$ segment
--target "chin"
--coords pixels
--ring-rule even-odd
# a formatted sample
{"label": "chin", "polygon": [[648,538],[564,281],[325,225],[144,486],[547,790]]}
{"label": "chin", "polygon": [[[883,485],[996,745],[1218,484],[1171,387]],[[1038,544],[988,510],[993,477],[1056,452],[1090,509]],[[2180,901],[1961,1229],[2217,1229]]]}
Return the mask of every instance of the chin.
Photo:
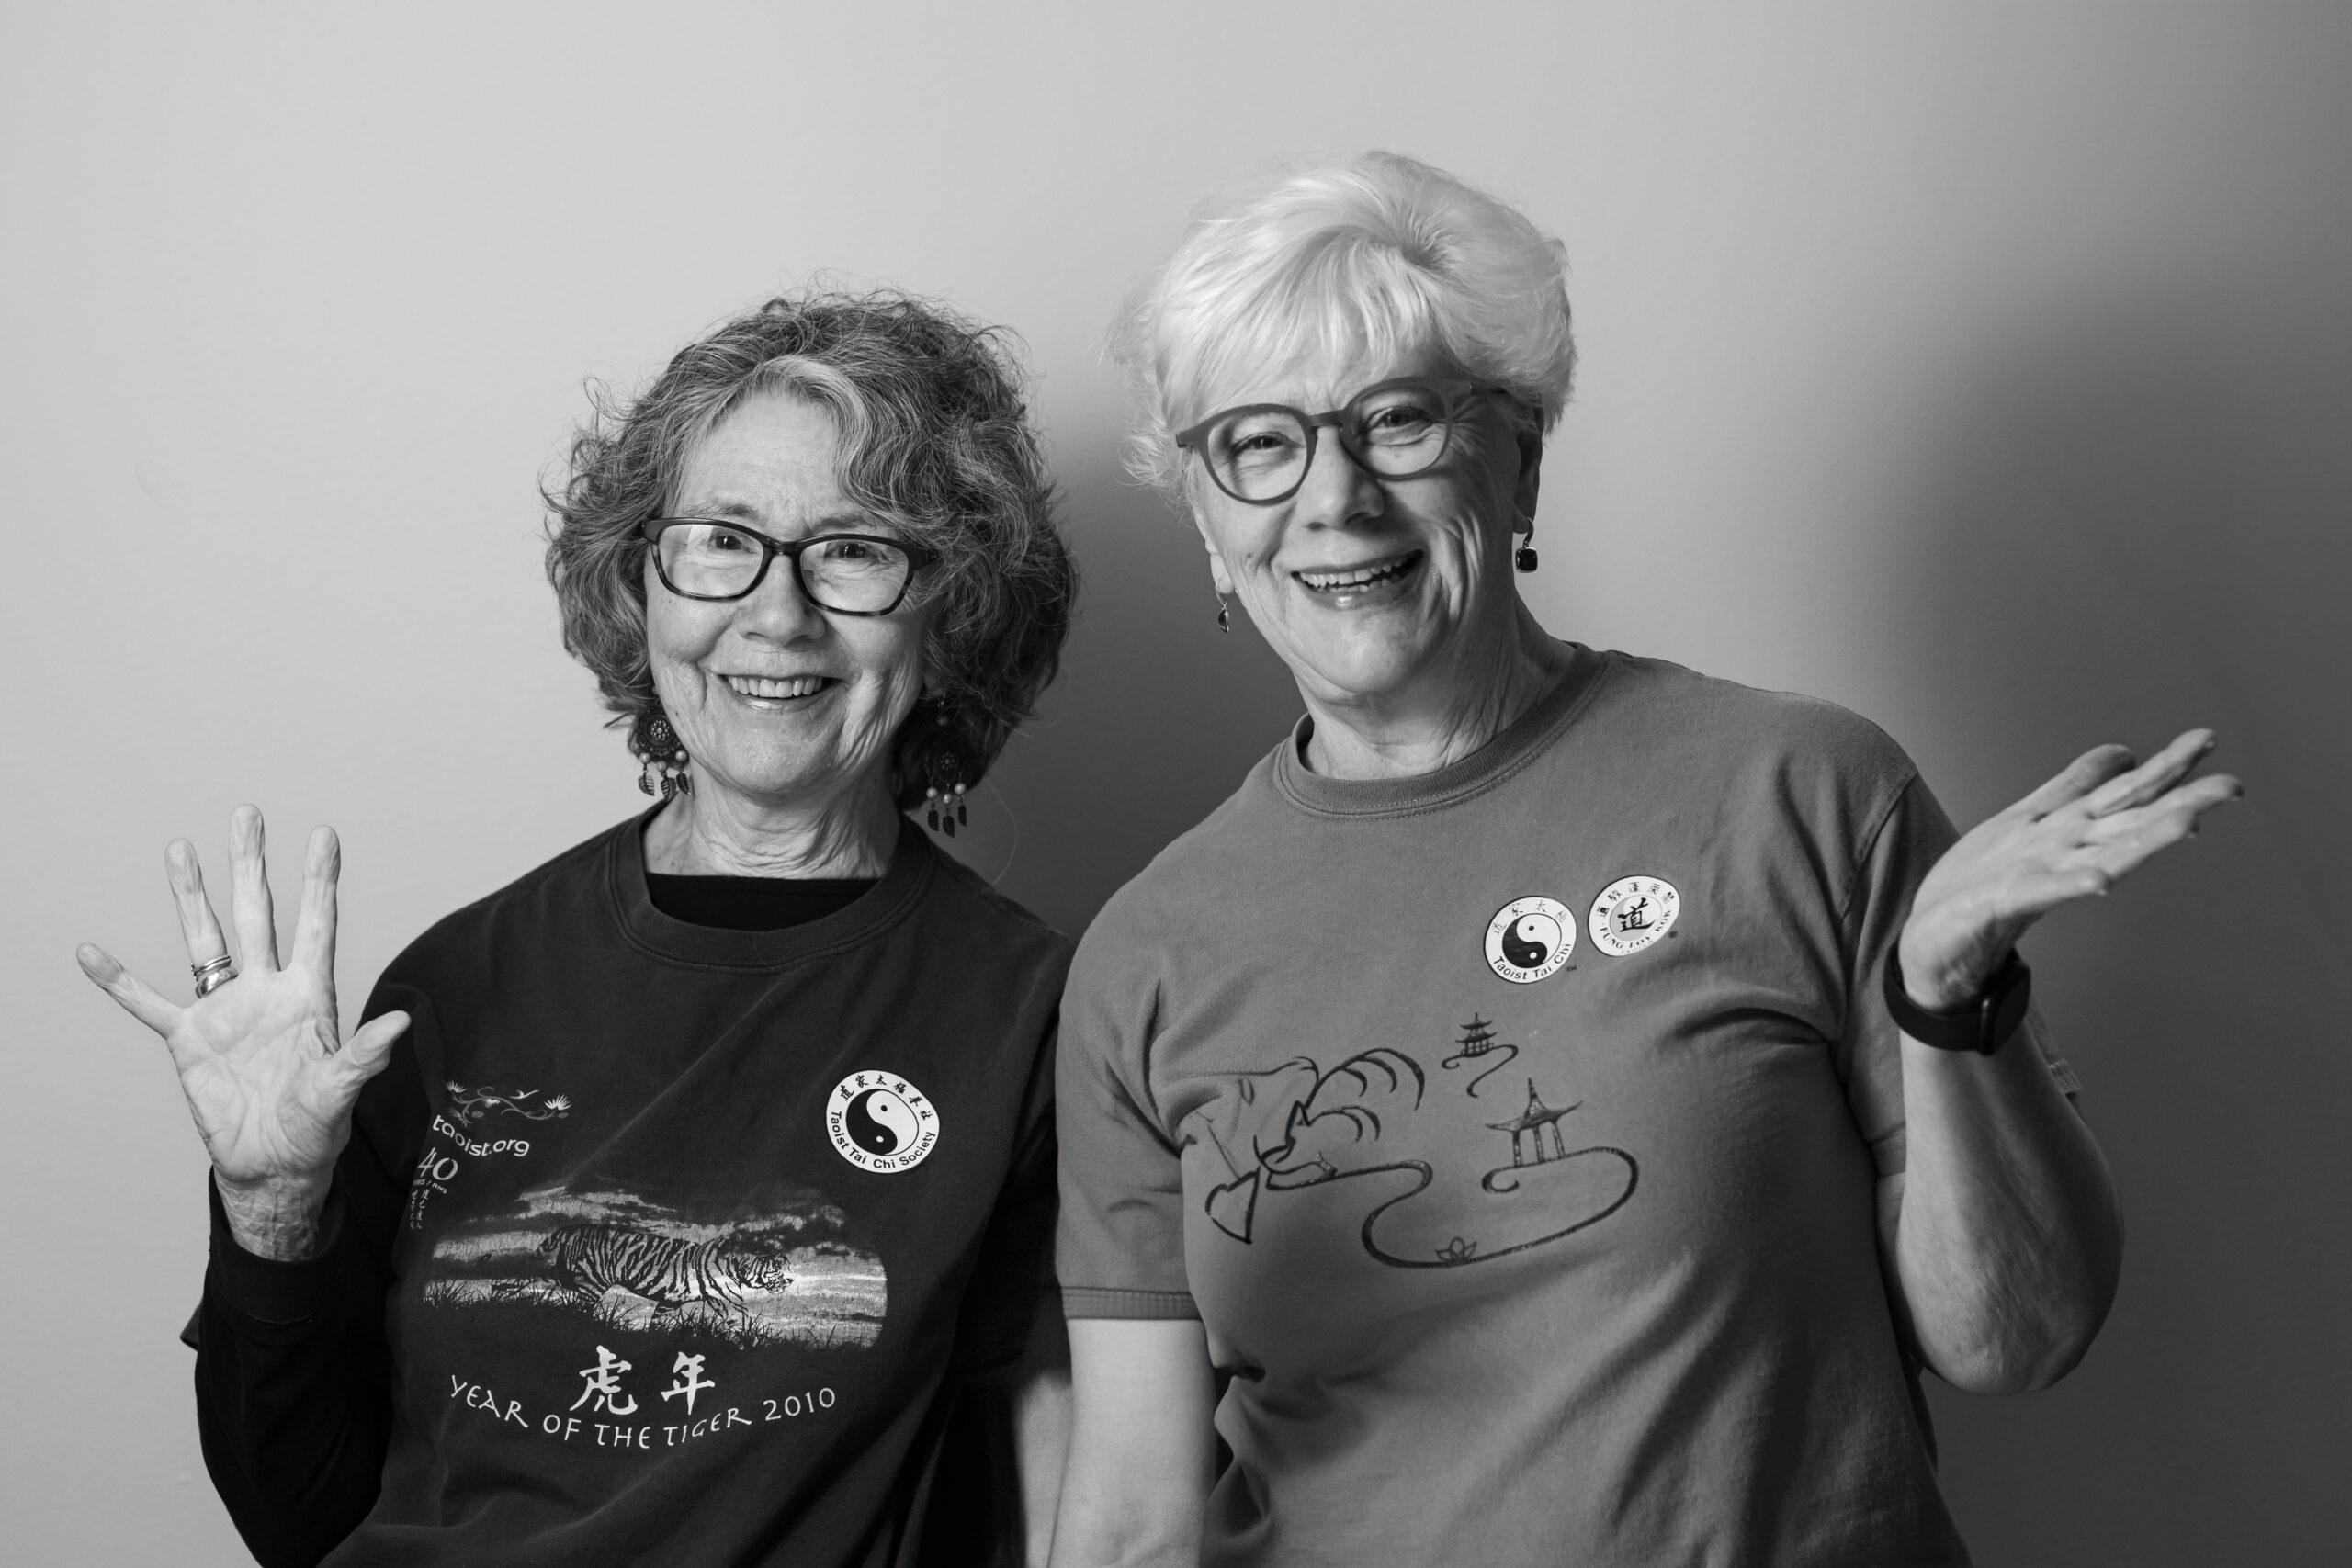
{"label": "chin", "polygon": [[1422,637],[1381,637],[1374,635],[1330,640],[1305,654],[1303,661],[1324,684],[1347,697],[1374,699],[1399,690],[1429,672],[1435,645]]}

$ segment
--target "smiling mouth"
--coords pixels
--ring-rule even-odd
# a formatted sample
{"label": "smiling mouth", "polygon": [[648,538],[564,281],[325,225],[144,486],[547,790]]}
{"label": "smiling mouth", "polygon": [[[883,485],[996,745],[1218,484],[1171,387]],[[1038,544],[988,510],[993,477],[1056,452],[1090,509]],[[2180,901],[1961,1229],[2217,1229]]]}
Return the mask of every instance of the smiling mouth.
{"label": "smiling mouth", "polygon": [[1304,570],[1292,572],[1293,579],[1312,592],[1335,595],[1361,592],[1400,580],[1419,564],[1424,552],[1416,550],[1390,560],[1345,570]]}
{"label": "smiling mouth", "polygon": [[776,679],[741,675],[722,676],[723,682],[739,696],[757,699],[775,700],[799,698],[813,695],[827,683],[825,678],[812,675]]}

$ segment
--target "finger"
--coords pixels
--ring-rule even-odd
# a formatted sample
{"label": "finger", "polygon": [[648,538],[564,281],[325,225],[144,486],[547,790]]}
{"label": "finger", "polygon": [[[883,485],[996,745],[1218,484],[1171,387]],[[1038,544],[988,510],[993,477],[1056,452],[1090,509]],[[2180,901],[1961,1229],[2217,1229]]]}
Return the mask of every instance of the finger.
{"label": "finger", "polygon": [[2120,773],[2134,766],[2133,753],[2120,745],[2108,744],[2094,748],[2019,802],[2018,808],[2037,819],[2079,799]]}
{"label": "finger", "polygon": [[322,976],[332,976],[337,927],[337,886],[339,875],[339,842],[332,828],[322,826],[314,829],[308,842],[302,898],[293,940],[293,963]]}
{"label": "finger", "polygon": [[2086,797],[2083,804],[2089,816],[2100,817],[2138,807],[2162,796],[2212,750],[2216,739],[2211,730],[2192,729],[2177,738],[2147,763],[2112,779]]}
{"label": "finger", "polygon": [[346,1072],[357,1082],[363,1083],[382,1069],[393,1044],[409,1027],[411,1015],[395,1010],[372,1019],[362,1024],[343,1047],[337,1058]]}
{"label": "finger", "polygon": [[2202,776],[2173,788],[2147,803],[2093,817],[2085,824],[2083,845],[2095,849],[2134,837],[2157,819],[2178,816],[2185,821],[2187,833],[2194,835],[2203,813],[2243,796],[2243,783],[2233,775],[2216,774]]}
{"label": "finger", "polygon": [[196,852],[187,840],[175,840],[166,849],[167,874],[191,965],[201,965],[228,953],[227,942],[209,901]]}
{"label": "finger", "polygon": [[232,912],[243,964],[247,969],[276,969],[277,963],[272,898],[266,875],[263,818],[258,808],[248,804],[238,807],[232,814],[231,828],[231,863],[232,880]]}
{"label": "finger", "polygon": [[93,944],[84,943],[76,949],[76,960],[83,972],[121,1007],[159,1035],[168,1035],[179,1021],[182,1010],[130,974],[112,955]]}
{"label": "finger", "polygon": [[2202,812],[2236,796],[2234,779],[2204,780],[2131,816],[2129,828],[2090,846],[2090,857],[2119,878],[2164,849],[2196,834]]}

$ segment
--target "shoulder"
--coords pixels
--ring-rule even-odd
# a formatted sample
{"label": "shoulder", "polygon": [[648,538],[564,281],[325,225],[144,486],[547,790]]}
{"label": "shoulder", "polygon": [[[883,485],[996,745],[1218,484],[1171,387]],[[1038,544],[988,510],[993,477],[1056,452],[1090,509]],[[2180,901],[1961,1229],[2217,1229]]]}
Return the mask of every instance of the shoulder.
{"label": "shoulder", "polygon": [[481,964],[511,932],[526,926],[533,941],[543,944],[560,938],[562,928],[610,914],[605,871],[614,841],[621,833],[636,831],[640,818],[633,816],[582,840],[492,892],[441,918],[407,946],[384,971],[386,982],[417,984],[454,967],[469,972]]}
{"label": "shoulder", "polygon": [[927,917],[954,926],[959,942],[974,944],[995,963],[1006,963],[1048,974],[1057,987],[1069,963],[1073,946],[1068,937],[935,846],[924,841],[922,851],[934,862],[933,874],[922,897]]}
{"label": "shoulder", "polygon": [[1876,723],[1835,703],[1802,694],[1759,688],[1693,671],[1669,661],[1610,651],[1608,677],[1582,721],[1564,739],[1588,739],[1600,748],[1636,746],[1648,756],[1672,765],[1705,767],[1729,780],[1780,781],[1783,788],[1803,785],[1882,800],[1892,799],[1917,777],[1917,769],[1904,750]]}
{"label": "shoulder", "polygon": [[1091,974],[1126,955],[1146,954],[1183,940],[1185,929],[1216,908],[1219,898],[1234,897],[1264,859],[1264,850],[1295,819],[1272,782],[1276,748],[1251,768],[1238,789],[1198,823],[1173,840],[1103,904],[1078,945],[1077,968]]}
{"label": "shoulder", "polygon": [[1814,758],[1828,764],[1864,770],[1908,771],[1911,763],[1901,749],[1876,723],[1833,702],[1803,694],[1761,688],[1697,671],[1669,661],[1612,651],[1603,655],[1612,669],[1595,708],[1634,709],[1656,727],[1705,726],[1702,738],[1726,750],[1758,750]]}

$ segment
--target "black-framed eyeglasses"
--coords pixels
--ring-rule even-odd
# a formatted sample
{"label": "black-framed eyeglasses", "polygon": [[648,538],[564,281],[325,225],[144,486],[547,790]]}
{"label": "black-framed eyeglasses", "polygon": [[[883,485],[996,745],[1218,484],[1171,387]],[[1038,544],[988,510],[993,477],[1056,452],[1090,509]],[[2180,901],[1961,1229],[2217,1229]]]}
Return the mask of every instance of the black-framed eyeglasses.
{"label": "black-framed eyeglasses", "polygon": [[1469,394],[1514,395],[1500,386],[1461,379],[1399,378],[1368,386],[1339,409],[1312,414],[1284,404],[1249,404],[1223,410],[1174,436],[1177,446],[1195,452],[1220,490],[1236,500],[1260,505],[1277,503],[1297,492],[1312,466],[1319,429],[1332,426],[1347,456],[1368,473],[1385,479],[1409,478],[1430,469],[1445,457],[1466,416],[1453,412]]}
{"label": "black-framed eyeglasses", "polygon": [[937,560],[937,553],[922,546],[879,536],[851,533],[825,534],[786,543],[731,522],[694,518],[651,518],[639,531],[650,543],[657,572],[665,587],[681,597],[707,601],[741,600],[758,588],[775,556],[789,559],[799,589],[808,600],[828,612],[869,617],[888,614],[901,604],[917,572]]}

